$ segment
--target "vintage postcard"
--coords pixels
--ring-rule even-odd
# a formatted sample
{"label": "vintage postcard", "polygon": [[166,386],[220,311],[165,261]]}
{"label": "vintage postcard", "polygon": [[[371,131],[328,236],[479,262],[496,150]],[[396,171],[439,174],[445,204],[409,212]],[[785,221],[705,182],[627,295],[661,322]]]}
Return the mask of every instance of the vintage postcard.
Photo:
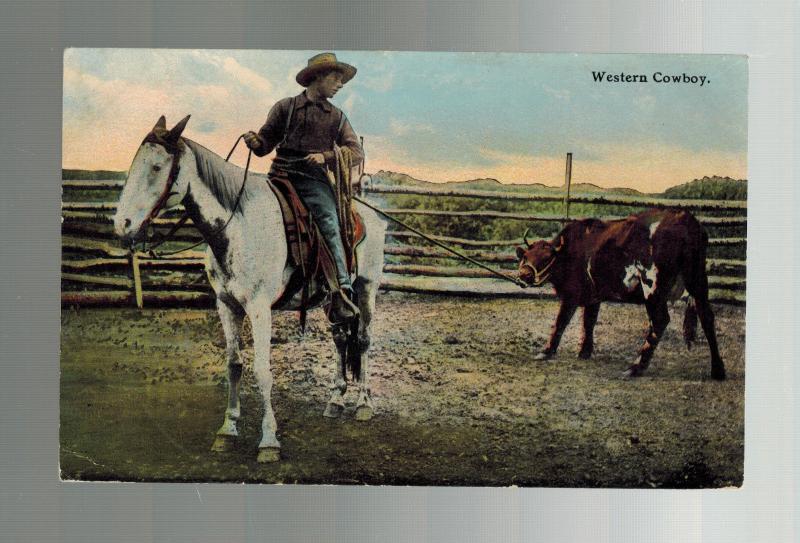
{"label": "vintage postcard", "polygon": [[64,480],[471,486],[686,488],[739,487],[744,476],[745,301],[747,213],[747,58],[739,56],[103,49],[68,49],[64,53],[60,462]]}

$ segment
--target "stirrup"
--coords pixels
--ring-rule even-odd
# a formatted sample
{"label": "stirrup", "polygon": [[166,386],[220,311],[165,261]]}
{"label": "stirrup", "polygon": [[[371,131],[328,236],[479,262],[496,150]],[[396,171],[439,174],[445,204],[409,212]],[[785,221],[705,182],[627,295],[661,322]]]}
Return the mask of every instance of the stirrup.
{"label": "stirrup", "polygon": [[328,313],[328,317],[332,324],[336,324],[354,320],[360,318],[360,312],[357,306],[353,303],[345,292],[346,289],[339,289],[331,293],[331,305]]}

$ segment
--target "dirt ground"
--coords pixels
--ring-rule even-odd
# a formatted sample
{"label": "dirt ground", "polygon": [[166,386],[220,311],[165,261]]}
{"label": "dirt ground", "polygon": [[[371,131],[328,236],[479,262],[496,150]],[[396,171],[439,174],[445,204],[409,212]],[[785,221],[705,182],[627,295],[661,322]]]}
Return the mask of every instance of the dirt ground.
{"label": "dirt ground", "polygon": [[250,368],[253,347],[247,348],[239,439],[232,453],[212,453],[210,448],[224,413],[226,389],[221,325],[214,310],[165,310],[103,309],[62,311],[60,459],[62,478],[86,480],[217,481],[347,484],[686,488],[739,486],[743,480],[744,438],[744,308],[716,306],[718,338],[729,376],[726,382],[711,381],[708,350],[703,338],[688,352],[679,333],[685,304],[678,302],[671,310],[672,322],[645,376],[631,381],[620,377],[642,342],[647,319],[643,306],[603,305],[597,327],[595,355],[591,361],[579,360],[580,314],[566,332],[557,358],[547,362],[534,362],[531,355],[543,346],[558,307],[555,301],[479,300],[383,293],[379,297],[371,354],[372,388],[377,415],[368,423],[353,419],[354,387],[348,393],[349,408],[340,420],[322,417],[334,364],[334,349],[324,316],[318,309],[309,315],[309,329],[301,338],[295,313],[276,314],[273,329],[274,404],[282,446],[282,461],[264,466],[256,463],[262,409]]}

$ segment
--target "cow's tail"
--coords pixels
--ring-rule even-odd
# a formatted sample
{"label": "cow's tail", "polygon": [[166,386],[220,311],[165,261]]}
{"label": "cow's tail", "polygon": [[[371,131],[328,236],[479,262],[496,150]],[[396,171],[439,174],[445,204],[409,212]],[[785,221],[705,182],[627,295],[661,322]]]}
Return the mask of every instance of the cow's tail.
{"label": "cow's tail", "polygon": [[687,300],[687,305],[684,316],[683,327],[683,334],[684,340],[688,349],[691,349],[692,343],[696,340],[697,334],[697,327],[698,317],[693,297],[689,296]]}

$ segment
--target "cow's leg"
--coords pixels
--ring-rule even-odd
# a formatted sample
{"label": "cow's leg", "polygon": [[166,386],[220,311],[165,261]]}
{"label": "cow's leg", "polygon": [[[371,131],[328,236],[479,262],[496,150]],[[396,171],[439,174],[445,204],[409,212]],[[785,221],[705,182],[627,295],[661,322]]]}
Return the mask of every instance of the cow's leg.
{"label": "cow's leg", "polygon": [[242,363],[240,357],[240,337],[243,315],[240,308],[233,308],[218,298],[217,305],[226,341],[226,352],[228,387],[228,399],[223,424],[217,432],[212,451],[223,452],[231,449],[238,434],[237,423],[240,416],[239,386],[242,373]]}
{"label": "cow's leg", "polygon": [[344,398],[347,388],[345,369],[348,347],[348,330],[347,323],[334,324],[331,329],[333,338],[338,354],[338,359],[331,386],[331,395],[323,414],[325,417],[334,418],[339,417],[343,411],[345,406]]}
{"label": "cow's leg", "polygon": [[251,320],[254,345],[254,360],[253,367],[256,380],[262,396],[264,411],[262,422],[262,437],[259,445],[258,462],[277,462],[280,458],[280,444],[276,436],[277,425],[272,405],[271,396],[273,381],[270,359],[271,321],[271,305],[268,297],[260,296],[247,306],[247,311]]}
{"label": "cow's leg", "polygon": [[697,263],[694,269],[688,270],[685,276],[686,289],[694,299],[695,308],[707,339],[711,355],[711,374],[712,378],[723,381],[726,377],[724,364],[719,352],[715,330],[715,318],[708,297],[708,282],[705,267],[705,257],[702,255],[696,258]]}
{"label": "cow's leg", "polygon": [[546,360],[554,356],[558,348],[563,333],[577,309],[577,305],[562,300],[557,318],[553,326],[550,338],[546,346],[543,351],[535,356],[533,360]]}
{"label": "cow's leg", "polygon": [[696,309],[705,334],[707,338],[711,355],[711,377],[718,380],[725,380],[726,374],[724,364],[719,352],[715,331],[715,318],[708,299],[695,298]]}
{"label": "cow's leg", "polygon": [[378,283],[374,281],[367,281],[362,278],[356,282],[356,293],[360,314],[360,318],[351,341],[349,356],[358,357],[354,364],[358,369],[358,395],[355,418],[360,421],[370,420],[374,414],[374,410],[369,383],[368,351],[370,343],[372,324],[372,318],[374,314]]}
{"label": "cow's leg", "polygon": [[635,377],[641,375],[648,366],[656,348],[670,320],[666,299],[660,296],[658,297],[654,296],[645,302],[650,323],[644,343],[641,348],[638,357],[623,375],[626,377]]}
{"label": "cow's leg", "polygon": [[584,359],[589,359],[593,352],[593,338],[594,328],[597,321],[600,308],[600,303],[584,306],[583,317],[583,336],[581,349],[579,354],[579,358]]}
{"label": "cow's leg", "polygon": [[726,379],[726,374],[724,364],[719,352],[715,330],[715,318],[709,302],[707,296],[702,297],[695,297],[695,306],[702,326],[707,339],[711,355],[711,375],[713,379],[722,380]]}

